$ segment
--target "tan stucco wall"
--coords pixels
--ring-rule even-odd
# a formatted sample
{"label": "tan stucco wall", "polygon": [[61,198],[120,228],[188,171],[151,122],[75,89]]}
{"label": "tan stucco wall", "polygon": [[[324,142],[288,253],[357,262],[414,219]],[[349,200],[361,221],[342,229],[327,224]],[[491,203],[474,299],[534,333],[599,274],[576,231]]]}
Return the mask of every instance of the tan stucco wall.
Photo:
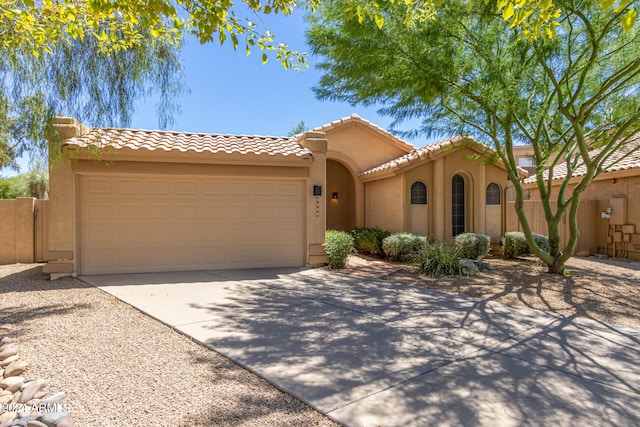
{"label": "tan stucco wall", "polygon": [[376,227],[393,233],[405,230],[404,217],[403,213],[405,208],[404,206],[406,198],[403,190],[404,184],[404,178],[400,176],[365,183],[365,227]]}
{"label": "tan stucco wall", "polygon": [[20,198],[9,200],[0,200],[0,234],[1,238],[0,251],[0,264],[25,263],[34,262],[34,227],[35,199],[31,198]]}
{"label": "tan stucco wall", "polygon": [[365,125],[356,123],[352,123],[327,131],[328,149],[327,158],[337,158],[347,163],[354,169],[356,173],[359,173],[401,156],[408,152],[400,148],[393,144],[389,139],[378,133],[371,130]]}
{"label": "tan stucco wall", "polygon": [[[464,157],[476,153],[470,149],[454,150],[432,161],[423,163],[404,172],[405,184],[403,191],[406,201],[406,211],[404,228],[408,231],[423,234],[425,227],[429,236],[435,240],[451,241],[452,237],[451,198],[451,182],[454,175],[459,173],[465,180],[466,206],[466,232],[489,234],[493,242],[498,242],[503,231],[504,194],[501,200],[501,206],[486,206],[486,187],[491,183],[497,183],[502,191],[507,183],[506,173],[502,168],[496,165],[484,165],[481,160],[470,160]],[[427,185],[428,201],[425,214],[424,206],[411,206],[410,201],[410,189],[412,184],[417,181],[421,181]],[[421,219],[416,219],[415,215],[421,215]]]}
{"label": "tan stucco wall", "polygon": [[[596,181],[592,182],[581,197],[581,201],[593,201],[594,203],[583,206],[579,216],[579,224],[581,235],[581,241],[578,247],[578,252],[603,253],[609,228],[609,221],[601,217],[600,213],[611,206],[611,199],[626,199],[626,210],[620,213],[626,218],[625,224],[635,224],[635,233],[631,237],[631,241],[628,245],[629,258],[640,259],[640,176],[624,176],[624,174],[637,173],[637,169],[615,173],[606,173],[598,177]],[[508,212],[509,218],[508,224],[512,228],[517,225],[517,219],[514,211],[511,208]],[[530,201],[535,202],[541,200],[538,191],[534,189],[531,193]],[[575,184],[568,187],[569,196]],[[545,229],[539,229],[540,234],[547,234]],[[559,187],[555,185],[553,191],[557,191]],[[612,255],[610,243],[608,253]],[[537,212],[532,212],[531,216],[535,216]],[[542,216],[538,211],[537,216]],[[556,198],[554,193],[552,200]]]}
{"label": "tan stucco wall", "polygon": [[301,145],[311,150],[314,154],[314,160],[309,169],[308,190],[307,219],[307,241],[308,247],[307,256],[308,264],[313,265],[318,265],[326,262],[326,254],[324,249],[326,225],[326,204],[324,196],[313,196],[313,189],[314,185],[321,185],[323,194],[326,192],[326,159],[327,141],[323,132],[306,132],[299,140]]}
{"label": "tan stucco wall", "polygon": [[[103,158],[98,159],[72,152],[67,153],[67,157],[72,157],[76,160],[60,160],[50,168],[50,193],[46,258],[51,262],[43,270],[48,273],[70,273],[78,271],[76,251],[77,247],[76,211],[78,204],[76,198],[78,176],[94,174],[187,175],[196,176],[279,177],[289,179],[304,179],[307,184],[306,209],[306,248],[305,258],[311,263],[320,263],[324,262],[325,201],[323,197],[317,200],[313,195],[313,185],[322,185],[323,190],[326,186],[325,173],[325,155],[327,143],[323,132],[309,132],[301,137],[301,144],[313,151],[313,158],[301,159],[287,159],[270,161],[266,156],[257,156],[247,159],[249,165],[239,165],[235,157],[229,155],[228,162],[201,153],[199,160],[169,153],[160,159],[160,153],[142,153],[137,157],[127,157],[130,153],[120,156],[107,155]],[[66,137],[72,137],[74,129],[81,133],[83,127],[66,119],[60,132]]]}
{"label": "tan stucco wall", "polygon": [[[75,247],[75,187],[73,169],[73,164],[67,160],[60,160],[49,170],[49,180],[48,239],[48,250],[52,252],[63,251],[74,251]],[[63,259],[66,257],[62,256],[58,259]]]}
{"label": "tan stucco wall", "polygon": [[[327,182],[325,198],[326,204],[327,229],[347,231],[356,226],[356,190],[354,180],[350,171],[344,165],[337,161],[333,160],[327,160],[326,165],[326,170]],[[338,196],[337,200],[332,198],[334,191]]]}

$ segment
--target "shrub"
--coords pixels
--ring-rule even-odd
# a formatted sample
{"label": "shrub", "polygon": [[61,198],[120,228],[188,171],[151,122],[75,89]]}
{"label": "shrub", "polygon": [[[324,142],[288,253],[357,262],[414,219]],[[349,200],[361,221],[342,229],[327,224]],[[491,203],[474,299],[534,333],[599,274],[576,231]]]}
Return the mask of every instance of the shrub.
{"label": "shrub", "polygon": [[[500,243],[503,247],[503,257],[506,259],[514,259],[523,255],[527,255],[531,253],[528,243],[527,243],[523,232],[506,232]],[[533,233],[533,237],[538,246],[547,252],[549,247],[548,238],[549,237]]]}
{"label": "shrub", "polygon": [[489,254],[490,246],[490,237],[484,234],[464,233],[455,237],[455,247],[459,257],[470,259],[479,260],[485,257]]}
{"label": "shrub", "polygon": [[354,252],[354,239],[350,234],[342,231],[331,230],[327,230],[325,235],[326,245],[326,251],[328,259],[328,263],[331,268],[337,269],[344,268],[346,264],[346,261],[349,255]]}
{"label": "shrub", "polygon": [[411,261],[415,255],[417,253],[427,244],[426,237],[408,233],[397,233],[389,236],[383,240],[382,247],[386,257],[394,261]]}
{"label": "shrub", "polygon": [[460,264],[457,251],[454,247],[448,246],[440,242],[426,245],[414,255],[413,261],[418,265],[420,273],[435,277],[447,275],[460,275],[465,273],[465,267]]}
{"label": "shrub", "polygon": [[381,230],[375,227],[373,228],[355,228],[350,231],[351,234],[354,238],[355,249],[360,253],[367,254],[375,256],[379,256],[383,254],[382,245],[383,240],[391,234],[387,231]]}

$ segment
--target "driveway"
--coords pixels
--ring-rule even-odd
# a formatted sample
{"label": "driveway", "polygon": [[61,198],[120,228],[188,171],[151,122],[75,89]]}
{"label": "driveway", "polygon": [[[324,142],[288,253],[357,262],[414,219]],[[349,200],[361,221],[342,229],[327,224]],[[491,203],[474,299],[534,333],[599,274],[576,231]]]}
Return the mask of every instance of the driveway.
{"label": "driveway", "polygon": [[373,279],[351,276],[319,269],[265,269],[89,276],[81,278],[221,353],[341,423],[352,426],[499,425],[640,425],[640,331],[582,318],[567,318],[532,310]]}

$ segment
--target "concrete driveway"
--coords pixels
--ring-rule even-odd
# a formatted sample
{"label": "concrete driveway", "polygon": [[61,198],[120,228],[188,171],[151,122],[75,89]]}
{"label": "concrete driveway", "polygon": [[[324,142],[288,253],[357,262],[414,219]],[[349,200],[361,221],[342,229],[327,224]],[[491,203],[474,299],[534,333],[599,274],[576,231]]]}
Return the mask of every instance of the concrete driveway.
{"label": "concrete driveway", "polygon": [[81,278],[201,342],[261,376],[339,422],[351,426],[491,425],[621,426],[640,425],[640,331],[581,318],[566,318],[536,311],[419,288],[321,270],[269,269],[89,276]]}

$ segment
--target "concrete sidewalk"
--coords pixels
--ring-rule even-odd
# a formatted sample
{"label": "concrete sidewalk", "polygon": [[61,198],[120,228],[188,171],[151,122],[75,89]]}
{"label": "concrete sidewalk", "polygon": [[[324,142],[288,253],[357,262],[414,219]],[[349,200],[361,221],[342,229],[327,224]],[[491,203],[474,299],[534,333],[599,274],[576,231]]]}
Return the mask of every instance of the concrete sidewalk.
{"label": "concrete sidewalk", "polygon": [[81,278],[218,351],[343,424],[352,426],[531,425],[587,426],[596,425],[640,425],[640,330],[611,325],[582,318],[566,318],[531,310],[362,277],[355,277],[323,270],[269,269],[89,276]]}

